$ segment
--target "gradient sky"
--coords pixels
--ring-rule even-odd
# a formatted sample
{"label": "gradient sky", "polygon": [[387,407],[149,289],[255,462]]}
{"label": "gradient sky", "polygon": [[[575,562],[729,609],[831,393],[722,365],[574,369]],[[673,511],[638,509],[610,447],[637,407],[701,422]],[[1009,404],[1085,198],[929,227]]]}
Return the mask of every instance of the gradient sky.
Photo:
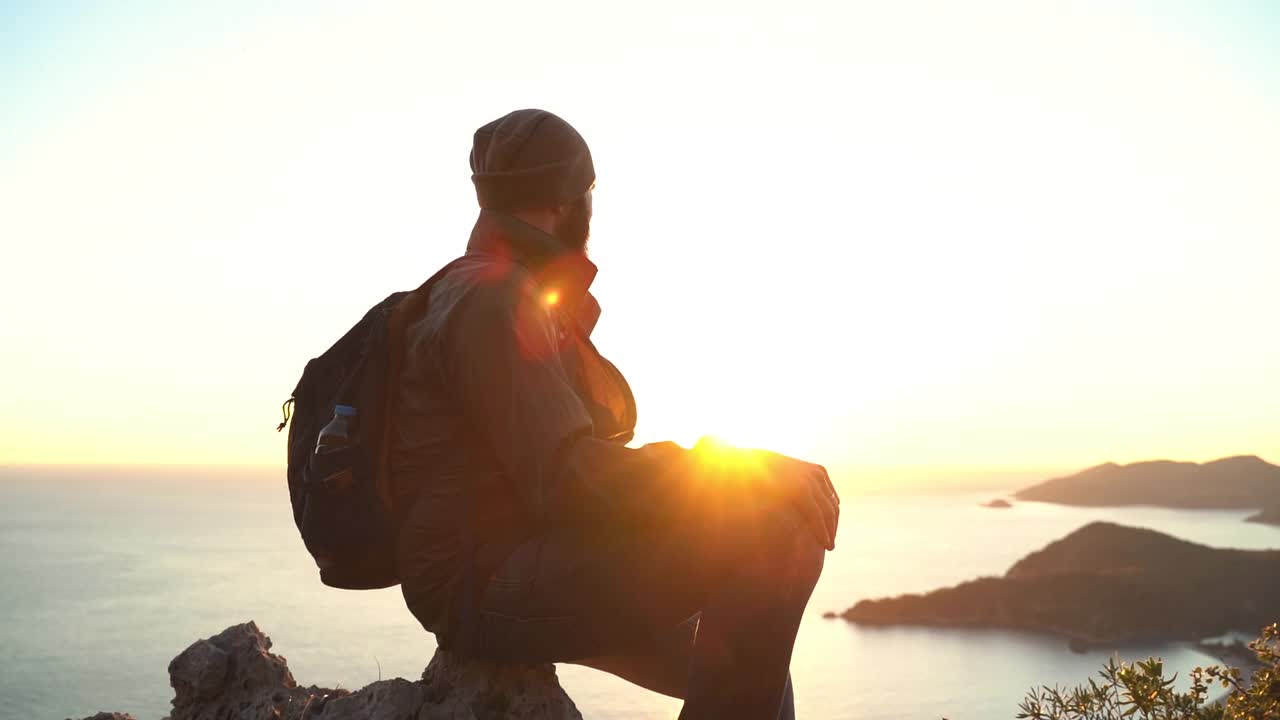
{"label": "gradient sky", "polygon": [[1269,2],[1033,3],[469,3],[177,2],[169,1],[0,3],[0,294],[4,336],[0,463],[283,464],[285,437],[272,431],[300,370],[385,294],[413,287],[462,249],[476,209],[466,159],[473,128],[516,107],[546,107],[571,121],[591,143],[598,173],[592,248],[604,312],[595,340],[629,377],[640,399],[639,441],[672,438],[687,444],[703,433],[804,455],[834,467],[1074,467],[1164,457],[1199,461],[1244,452],[1280,462],[1280,15]]}

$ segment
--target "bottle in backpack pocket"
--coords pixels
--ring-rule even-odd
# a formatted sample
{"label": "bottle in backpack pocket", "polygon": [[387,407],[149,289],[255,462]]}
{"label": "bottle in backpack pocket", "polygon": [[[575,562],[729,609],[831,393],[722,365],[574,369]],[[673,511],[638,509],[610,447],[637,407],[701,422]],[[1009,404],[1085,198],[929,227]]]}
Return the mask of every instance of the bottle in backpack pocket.
{"label": "bottle in backpack pocket", "polygon": [[328,490],[343,490],[352,484],[354,480],[352,465],[355,453],[349,452],[357,443],[356,433],[357,411],[355,407],[340,404],[335,406],[333,419],[319,432],[311,463],[312,467],[311,482]]}

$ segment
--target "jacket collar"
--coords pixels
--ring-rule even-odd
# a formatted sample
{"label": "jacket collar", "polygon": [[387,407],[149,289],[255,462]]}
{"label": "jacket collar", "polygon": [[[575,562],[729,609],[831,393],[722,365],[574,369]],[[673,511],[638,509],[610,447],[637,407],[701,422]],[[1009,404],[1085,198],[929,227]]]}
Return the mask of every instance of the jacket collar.
{"label": "jacket collar", "polygon": [[467,254],[491,254],[515,262],[529,271],[548,298],[555,298],[552,302],[578,321],[583,330],[589,334],[600,312],[598,304],[588,291],[597,273],[597,266],[584,254],[567,250],[558,239],[536,227],[505,213],[482,209],[468,241]]}

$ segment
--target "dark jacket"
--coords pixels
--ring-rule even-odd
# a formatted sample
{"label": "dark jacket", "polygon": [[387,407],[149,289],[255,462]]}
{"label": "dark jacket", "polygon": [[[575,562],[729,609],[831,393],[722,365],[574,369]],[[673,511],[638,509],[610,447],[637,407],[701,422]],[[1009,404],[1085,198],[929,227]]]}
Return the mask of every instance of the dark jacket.
{"label": "dark jacket", "polygon": [[[624,496],[598,485],[625,482],[618,472],[628,461],[653,454],[634,450],[625,456],[613,452],[631,439],[636,419],[635,398],[621,373],[598,353],[588,337],[599,310],[588,290],[597,270],[584,254],[566,252],[556,239],[510,216],[483,210],[469,241],[466,255],[431,289],[427,312],[405,324],[401,351],[395,360],[398,386],[389,414],[387,478],[401,525],[398,562],[403,593],[410,609],[428,631],[447,635],[450,609],[456,605],[464,563],[464,523],[473,522],[474,561],[480,586],[515,547],[544,527],[621,504]],[[582,455],[600,471],[585,479],[566,471],[569,450],[586,438],[598,446]]]}

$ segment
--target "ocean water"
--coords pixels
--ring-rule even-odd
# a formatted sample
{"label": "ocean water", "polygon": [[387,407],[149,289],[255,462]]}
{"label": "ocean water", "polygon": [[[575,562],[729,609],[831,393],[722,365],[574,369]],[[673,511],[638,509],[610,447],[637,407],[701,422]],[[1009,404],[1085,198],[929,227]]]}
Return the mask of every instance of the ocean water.
{"label": "ocean water", "polygon": [[[301,683],[357,688],[380,677],[418,677],[435,647],[403,605],[398,589],[366,592],[339,591],[322,586],[292,524],[281,473],[233,471],[6,468],[0,476],[0,718],[79,718],[100,710],[125,711],[147,720],[162,718],[169,709],[168,661],[193,641],[252,618],[266,632]],[[1127,660],[1159,654],[1170,669],[1181,673],[1214,660],[1185,645],[1131,646],[1074,654],[1057,638],[1032,633],[912,628],[863,628],[820,616],[864,598],[922,591],[1004,571],[1018,558],[1092,520],[1103,519],[1152,528],[1218,547],[1280,548],[1280,528],[1244,523],[1245,512],[1070,508],[1022,503],[1007,511],[978,507],[995,492],[861,497],[845,488],[840,544],[829,558],[797,641],[793,663],[798,715],[807,718],[941,718],[979,720],[1014,717],[1017,704],[1031,685],[1082,683],[1115,652]],[[561,680],[587,719],[674,718],[680,704],[591,669],[561,664]]]}

